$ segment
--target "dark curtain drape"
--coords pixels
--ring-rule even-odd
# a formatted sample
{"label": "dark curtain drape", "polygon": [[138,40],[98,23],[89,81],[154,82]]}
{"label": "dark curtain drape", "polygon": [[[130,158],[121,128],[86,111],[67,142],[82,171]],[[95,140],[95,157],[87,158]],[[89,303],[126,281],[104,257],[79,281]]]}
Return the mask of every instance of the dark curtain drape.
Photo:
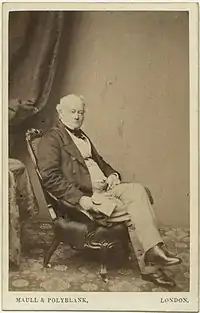
{"label": "dark curtain drape", "polygon": [[19,124],[29,116],[34,114],[41,110],[47,104],[51,90],[58,62],[58,57],[64,21],[64,12],[53,12],[49,11],[45,12],[30,11],[26,12],[11,12],[9,18],[9,40],[9,96],[10,102],[9,109],[16,113],[11,122]]}
{"label": "dark curtain drape", "polygon": [[51,126],[54,118],[56,105],[59,101],[60,93],[60,87],[62,84],[62,79],[66,70],[68,52],[70,45],[70,40],[73,36],[73,28],[75,16],[75,12],[53,11],[28,11],[18,12],[17,11],[9,13],[9,157],[21,160],[26,166],[39,207],[40,215],[46,218],[47,214],[43,208],[45,205],[41,196],[41,187],[33,164],[27,151],[25,140],[25,133],[28,128],[39,128],[44,130]]}
{"label": "dark curtain drape", "polygon": [[63,72],[67,61],[67,53],[69,49],[70,39],[72,37],[74,16],[75,12],[53,11],[28,11],[18,12],[17,11],[9,13],[9,114],[10,156],[15,155],[19,157],[20,152],[19,143],[23,146],[23,138],[26,129],[31,127],[44,128],[48,128],[52,122],[54,109],[59,100],[60,93],[59,89],[62,83]]}

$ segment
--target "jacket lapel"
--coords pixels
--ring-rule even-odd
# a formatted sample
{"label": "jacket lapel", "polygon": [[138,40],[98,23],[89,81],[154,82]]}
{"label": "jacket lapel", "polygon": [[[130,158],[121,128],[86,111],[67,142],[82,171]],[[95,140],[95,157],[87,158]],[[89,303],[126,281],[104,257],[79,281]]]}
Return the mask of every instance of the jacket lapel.
{"label": "jacket lapel", "polygon": [[83,165],[85,168],[86,166],[85,162],[79,150],[73,141],[71,137],[68,133],[64,126],[60,121],[57,128],[60,134],[61,139],[63,143],[63,148],[66,149],[67,153],[69,153],[72,157],[73,158]]}

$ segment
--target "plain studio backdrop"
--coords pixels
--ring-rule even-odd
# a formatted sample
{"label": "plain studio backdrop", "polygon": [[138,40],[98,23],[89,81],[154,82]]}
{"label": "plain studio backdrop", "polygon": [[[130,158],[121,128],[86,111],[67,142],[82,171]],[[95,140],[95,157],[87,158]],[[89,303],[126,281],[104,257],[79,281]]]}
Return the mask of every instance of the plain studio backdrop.
{"label": "plain studio backdrop", "polygon": [[136,180],[149,187],[155,200],[155,210],[158,220],[161,224],[175,226],[189,226],[189,51],[189,24],[187,12],[80,12],[78,17],[68,54],[68,64],[62,90],[63,95],[71,92],[84,95],[87,105],[87,110],[84,129],[91,137],[100,153],[115,167],[120,170],[125,181]]}
{"label": "plain studio backdrop", "polygon": [[[84,11],[65,13],[74,18],[73,29],[69,44],[68,35],[64,33],[66,42],[63,46],[62,51],[68,61],[61,66],[63,71],[62,79],[56,79],[56,84],[61,88],[61,96],[71,93],[83,95],[87,104],[87,109],[84,129],[90,137],[100,153],[112,166],[121,172],[124,181],[137,181],[148,187],[151,191],[155,202],[154,208],[160,225],[166,225],[174,227],[189,227],[189,221],[189,17],[187,12],[165,11],[121,11],[117,12],[101,11]],[[14,96],[17,92],[26,95],[26,89],[22,80],[21,89],[16,78],[16,88],[12,88]],[[23,23],[20,17],[20,24],[11,23],[11,41],[15,30]],[[59,99],[60,93],[52,92],[53,97]],[[26,74],[24,80],[32,77]]]}

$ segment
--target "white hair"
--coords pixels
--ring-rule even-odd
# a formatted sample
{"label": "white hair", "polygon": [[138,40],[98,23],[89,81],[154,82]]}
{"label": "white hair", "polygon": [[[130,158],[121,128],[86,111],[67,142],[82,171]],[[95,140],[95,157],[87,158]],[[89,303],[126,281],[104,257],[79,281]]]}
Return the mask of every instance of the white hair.
{"label": "white hair", "polygon": [[81,100],[82,104],[83,103],[85,109],[85,104],[84,97],[81,95],[70,94],[68,95],[67,95],[63,97],[60,99],[60,103],[56,106],[59,108],[60,108],[64,105],[65,106],[70,103],[76,101]]}

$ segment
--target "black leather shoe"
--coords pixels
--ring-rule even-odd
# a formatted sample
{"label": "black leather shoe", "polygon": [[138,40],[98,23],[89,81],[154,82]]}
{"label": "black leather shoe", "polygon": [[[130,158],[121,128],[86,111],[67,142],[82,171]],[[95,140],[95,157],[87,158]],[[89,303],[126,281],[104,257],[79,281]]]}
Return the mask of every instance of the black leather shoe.
{"label": "black leather shoe", "polygon": [[[164,252],[168,257],[173,257],[177,258],[177,254],[176,256],[173,252],[169,251],[165,245],[166,244],[159,244],[159,246]],[[181,260],[179,257],[180,261],[181,261]]]}
{"label": "black leather shoe", "polygon": [[148,281],[165,288],[174,288],[176,285],[175,281],[174,281],[169,277],[160,269],[158,269],[157,272],[148,274],[141,274],[141,278],[146,281]]}
{"label": "black leather shoe", "polygon": [[182,262],[180,258],[175,256],[171,253],[167,251],[167,249],[163,246],[164,247],[157,245],[155,246],[146,252],[145,259],[145,263],[148,264],[148,263],[159,264],[163,266],[170,266],[179,264]]}

